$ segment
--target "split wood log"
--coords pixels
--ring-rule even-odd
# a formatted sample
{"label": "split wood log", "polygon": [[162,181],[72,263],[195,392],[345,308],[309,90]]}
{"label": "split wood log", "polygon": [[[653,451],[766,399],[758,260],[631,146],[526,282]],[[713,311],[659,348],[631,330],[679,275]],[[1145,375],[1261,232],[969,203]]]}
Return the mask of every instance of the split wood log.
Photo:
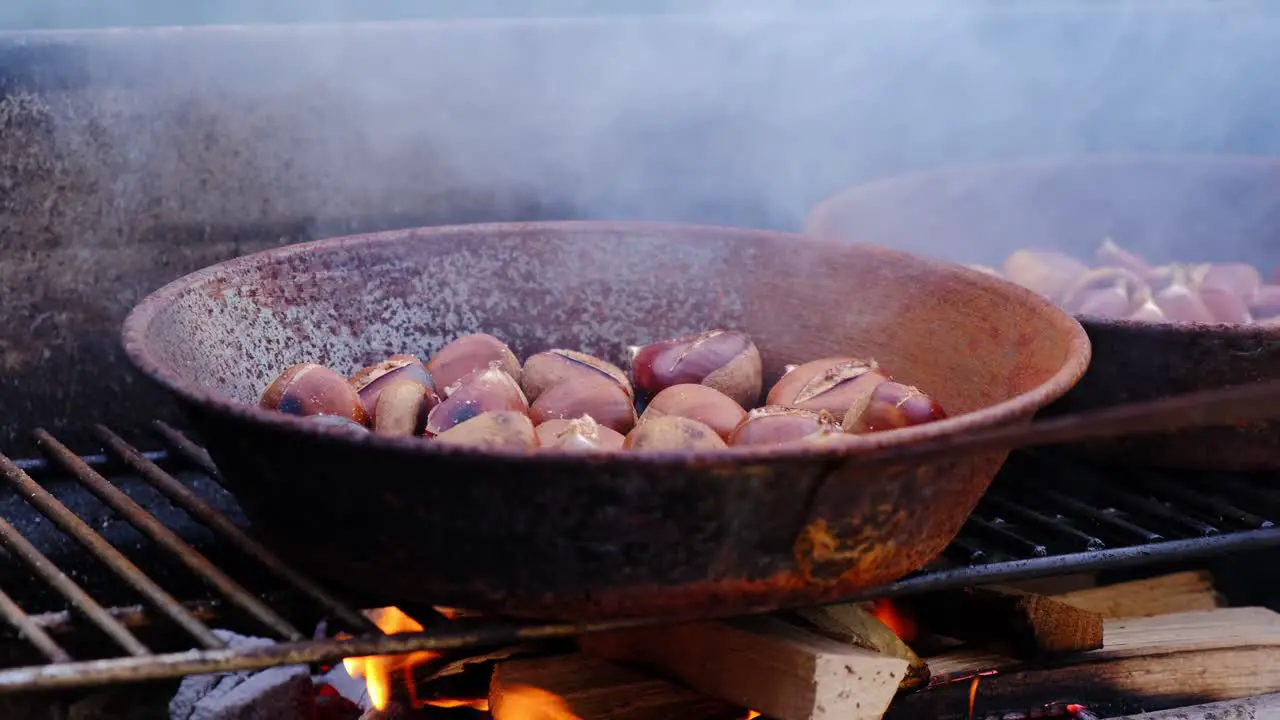
{"label": "split wood log", "polygon": [[585,652],[606,659],[640,663],[708,695],[751,709],[776,720],[879,720],[892,699],[909,665],[906,659],[839,642],[772,617],[759,617],[727,622],[708,622],[647,628],[583,636],[579,641]]}
{"label": "split wood log", "polygon": [[923,631],[958,639],[974,645],[1025,658],[1029,658],[1051,653],[1081,652],[1103,647],[1103,619],[1101,615],[1084,610],[1054,598],[1002,587],[989,586],[941,591],[894,599],[894,605],[913,618]]}
{"label": "split wood log", "polygon": [[1029,707],[1044,701],[1044,688],[1084,705],[1109,703],[1119,698],[1140,699],[1144,707],[1155,710],[1234,699],[1280,691],[1280,614],[1261,608],[1224,608],[1154,617],[1106,620],[1106,645],[1100,650],[1052,658],[1051,663],[1039,665],[1021,663],[1015,658],[965,650],[927,659],[934,677],[928,690],[901,695],[886,717],[899,718],[965,716],[973,676],[982,672],[977,691],[977,709]]}
{"label": "split wood log", "polygon": [[1272,720],[1280,717],[1280,693],[1276,693],[1228,701],[1146,713],[1121,717],[1115,720]]}
{"label": "split wood log", "polygon": [[490,683],[489,704],[494,720],[653,720],[740,720],[746,717],[747,711],[724,701],[713,699],[685,687],[617,664],[576,653],[552,657],[501,662],[495,669]]}
{"label": "split wood log", "polygon": [[839,642],[907,660],[908,670],[899,684],[899,689],[914,689],[922,686],[928,681],[930,674],[927,664],[891,629],[861,605],[852,603],[805,608],[781,617]]}
{"label": "split wood log", "polygon": [[1124,618],[1147,617],[1176,613],[1215,609],[1226,605],[1223,597],[1215,588],[1212,575],[1206,571],[1189,571],[1075,591],[1054,595],[1055,599],[1081,609],[1097,613],[1106,618]]}

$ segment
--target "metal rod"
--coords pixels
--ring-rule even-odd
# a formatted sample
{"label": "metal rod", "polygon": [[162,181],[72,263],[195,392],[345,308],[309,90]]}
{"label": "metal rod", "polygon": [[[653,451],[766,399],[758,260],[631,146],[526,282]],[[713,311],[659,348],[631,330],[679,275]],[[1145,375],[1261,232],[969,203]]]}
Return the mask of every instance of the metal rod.
{"label": "metal rod", "polygon": [[227,517],[200,498],[192,491],[105,426],[95,425],[96,432],[110,450],[164,495],[199,521],[247,554],[257,559],[270,570],[316,602],[355,632],[380,633],[379,629],[364,615],[341,602],[309,578],[296,571],[270,550],[244,532]]}
{"label": "metal rod", "polygon": [[225,644],[207,627],[193,616],[174,598],[156,584],[136,566],[33,479],[19,468],[7,457],[0,453],[0,476],[10,483],[26,501],[34,506],[64,532],[82,545],[95,557],[161,612],[189,633],[204,647],[212,649],[224,648]]}
{"label": "metal rod", "polygon": [[53,690],[201,674],[264,669],[284,665],[330,663],[349,657],[406,654],[419,651],[444,651],[467,648],[496,647],[662,623],[656,619],[631,619],[589,624],[518,625],[507,624],[476,630],[458,630],[388,635],[341,640],[337,639],[277,644],[246,648],[179,652],[142,658],[116,658],[0,670],[0,693],[31,690]]}
{"label": "metal rod", "polygon": [[64,650],[47,634],[43,628],[32,622],[30,618],[5,591],[0,590],[0,616],[16,629],[20,636],[32,644],[52,663],[73,663],[73,658]]}
{"label": "metal rod", "polygon": [[156,430],[171,448],[216,480],[221,482],[223,478],[208,452],[199,445],[165,422],[156,419],[153,424]]}
{"label": "metal rod", "polygon": [[69,577],[64,573],[7,521],[0,517],[0,543],[68,601],[74,609],[131,655],[140,657],[150,655],[150,650]]}
{"label": "metal rod", "polygon": [[287,640],[303,640],[306,636],[215,565],[202,554],[147,512],[126,494],[83,462],[78,456],[43,429],[37,429],[34,434],[39,445],[56,461],[69,471],[97,497],[121,515],[128,522],[153,541],[176,557],[181,563],[216,589],[234,605]]}

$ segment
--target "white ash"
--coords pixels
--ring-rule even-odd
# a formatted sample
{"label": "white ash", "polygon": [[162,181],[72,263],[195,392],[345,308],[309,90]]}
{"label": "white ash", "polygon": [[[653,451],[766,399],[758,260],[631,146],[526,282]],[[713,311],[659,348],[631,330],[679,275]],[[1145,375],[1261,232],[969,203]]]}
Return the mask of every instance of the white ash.
{"label": "white ash", "polygon": [[[230,672],[191,676],[184,679],[169,704],[169,720],[308,720],[309,709],[314,699],[314,687],[306,665],[290,665],[259,671]],[[235,650],[274,645],[271,639],[244,636],[216,628],[213,633]]]}

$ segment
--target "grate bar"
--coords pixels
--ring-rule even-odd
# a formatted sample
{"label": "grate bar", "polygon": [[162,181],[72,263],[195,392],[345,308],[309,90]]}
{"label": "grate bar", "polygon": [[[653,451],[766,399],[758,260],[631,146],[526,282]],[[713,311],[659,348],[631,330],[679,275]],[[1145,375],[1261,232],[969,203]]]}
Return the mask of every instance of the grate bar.
{"label": "grate bar", "polygon": [[212,478],[221,482],[222,477],[212,458],[204,448],[189,439],[179,431],[163,421],[157,420],[152,423],[157,432],[171,448],[205,472]]}
{"label": "grate bar", "polygon": [[1012,519],[1024,521],[1031,525],[1036,525],[1049,532],[1075,541],[1084,550],[1098,550],[1106,547],[1106,543],[1101,539],[1077,529],[1057,518],[1051,517],[998,496],[993,495],[984,499],[983,503],[989,505],[996,513],[1008,515]]}
{"label": "grate bar", "polygon": [[179,602],[145,575],[141,570],[45,489],[19,468],[6,456],[0,453],[0,475],[16,489],[20,495],[62,530],[82,545],[91,554],[166,616],[185,630],[205,648],[216,649],[225,647],[225,643],[184,608]]}
{"label": "grate bar", "polygon": [[53,563],[5,519],[0,518],[0,543],[70,603],[72,607],[129,654],[140,657],[150,655],[149,649],[144,645],[117,620]]}
{"label": "grate bar", "polygon": [[1107,528],[1140,538],[1143,542],[1152,543],[1163,541],[1164,537],[1160,534],[1152,531],[1121,518],[1117,517],[1112,513],[1097,509],[1082,502],[1054,490],[1046,489],[1038,489],[1037,493],[1048,500],[1051,504],[1074,513]]}
{"label": "grate bar", "polygon": [[1097,483],[1101,490],[1130,513],[1140,513],[1154,520],[1197,533],[1203,536],[1215,535],[1221,532],[1214,526],[1177,513],[1156,499],[1139,495],[1107,483]]}
{"label": "grate bar", "polygon": [[1241,509],[1216,495],[1206,494],[1174,482],[1161,481],[1149,472],[1141,471],[1136,473],[1137,480],[1150,492],[1165,495],[1194,508],[1203,508],[1217,514],[1221,518],[1237,522],[1251,529],[1258,529],[1272,527],[1274,523],[1255,514]]}
{"label": "grate bar", "polygon": [[1023,556],[1042,557],[1047,555],[1047,548],[1041,544],[1024,537],[1008,526],[1006,522],[989,520],[974,514],[969,519],[966,524],[974,535],[981,535],[1005,547],[1007,551],[1019,554]]}
{"label": "grate bar", "polygon": [[0,589],[0,616],[18,631],[19,635],[35,646],[51,663],[73,663],[73,658],[52,639],[46,631],[32,620],[8,594]]}
{"label": "grate bar", "polygon": [[[316,602],[355,632],[382,633],[366,616],[344,604],[313,581],[292,568],[274,553],[248,535],[223,514],[201,499],[192,491],[105,426],[98,425],[94,428],[109,450],[140,474],[149,483],[177,505],[245,553],[256,558],[270,570]],[[190,443],[185,437],[173,430],[176,436]]]}
{"label": "grate bar", "polygon": [[288,640],[301,640],[306,637],[291,624],[216,566],[197,550],[147,512],[126,494],[83,462],[78,456],[43,429],[37,429],[34,434],[39,445],[101,500],[121,515],[134,527],[177,558],[183,565],[214,587],[235,606],[268,628]]}

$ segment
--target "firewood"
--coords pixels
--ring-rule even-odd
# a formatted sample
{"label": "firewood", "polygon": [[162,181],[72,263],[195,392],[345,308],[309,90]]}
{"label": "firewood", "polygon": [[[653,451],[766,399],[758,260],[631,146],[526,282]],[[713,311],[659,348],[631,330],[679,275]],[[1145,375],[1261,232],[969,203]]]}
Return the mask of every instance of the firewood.
{"label": "firewood", "polygon": [[1050,653],[1077,652],[1101,648],[1103,644],[1103,618],[1099,614],[1083,610],[1053,598],[1001,587],[990,586],[947,590],[895,599],[894,604],[913,617],[919,626],[930,633],[947,636],[985,647],[1027,658]]}
{"label": "firewood", "polygon": [[1055,595],[1055,599],[1084,610],[1095,612],[1106,618],[1145,617],[1218,608],[1225,604],[1221,595],[1216,589],[1211,573],[1201,571],[1175,573],[1162,576],[1086,589]]}
{"label": "firewood", "polygon": [[1270,694],[1175,709],[1158,711],[1120,717],[1115,720],[1269,720],[1280,716],[1280,693]]}
{"label": "firewood", "polygon": [[657,717],[666,720],[739,720],[747,715],[746,710],[722,701],[713,699],[682,686],[615,664],[576,653],[546,658],[506,661],[496,666],[490,682],[489,702],[493,720],[650,720]]}
{"label": "firewood", "polygon": [[1046,687],[1086,705],[1103,703],[1119,698],[1141,698],[1143,707],[1154,710],[1233,699],[1280,691],[1280,615],[1264,608],[1225,608],[1144,618],[1106,620],[1106,646],[1094,651],[1055,657],[1050,665],[1025,664],[1014,658],[973,651],[959,651],[927,659],[934,676],[929,689],[899,696],[886,718],[901,718],[963,716],[968,705],[972,676],[983,673],[978,686],[977,705],[980,711],[987,707],[1028,707],[1043,701]]}
{"label": "firewood", "polygon": [[796,622],[833,640],[906,660],[909,668],[899,684],[899,689],[916,689],[929,680],[929,669],[926,663],[892,630],[861,605],[851,603],[801,609],[792,613]]}
{"label": "firewood", "polygon": [[908,665],[908,660],[839,642],[772,617],[759,617],[729,622],[707,622],[587,635],[579,640],[584,651],[610,660],[634,662],[648,666],[701,692],[756,711],[776,720],[836,719],[843,720],[878,720],[894,696]]}

